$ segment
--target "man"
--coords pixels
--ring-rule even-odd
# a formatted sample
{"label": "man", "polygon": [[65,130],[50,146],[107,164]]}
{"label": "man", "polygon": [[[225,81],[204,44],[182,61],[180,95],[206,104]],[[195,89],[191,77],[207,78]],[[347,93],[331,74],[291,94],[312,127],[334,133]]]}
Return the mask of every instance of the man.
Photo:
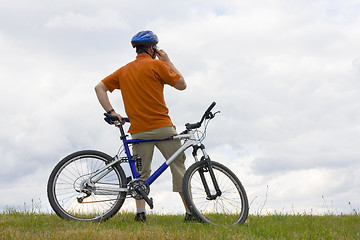
{"label": "man", "polygon": [[[141,31],[132,38],[131,43],[136,50],[137,54],[136,60],[129,63],[102,80],[95,88],[98,99],[105,111],[110,114],[118,117],[121,122],[122,116],[115,111],[109,100],[107,91],[111,92],[116,89],[120,89],[125,107],[125,111],[131,123],[129,130],[133,139],[164,139],[177,134],[168,113],[163,94],[163,89],[165,84],[169,85],[178,90],[184,90],[186,87],[186,83],[181,73],[177,70],[164,50],[157,49],[158,38],[152,31]],[[180,140],[171,140],[169,141],[147,142],[133,145],[133,153],[140,156],[142,164],[141,180],[145,180],[151,175],[151,162],[155,145],[167,160],[181,145]],[[173,183],[173,191],[179,193],[183,201],[182,190],[182,180],[186,169],[184,163],[186,155],[182,154],[170,166]],[[136,200],[137,213],[135,217],[137,221],[146,221],[145,200]],[[185,219],[188,221],[191,216],[184,202],[187,213]]]}

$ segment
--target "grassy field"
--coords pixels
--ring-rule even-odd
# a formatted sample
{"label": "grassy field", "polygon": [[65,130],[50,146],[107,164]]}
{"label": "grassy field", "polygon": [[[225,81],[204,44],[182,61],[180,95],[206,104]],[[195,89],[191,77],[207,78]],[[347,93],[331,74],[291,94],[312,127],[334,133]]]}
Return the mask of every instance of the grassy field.
{"label": "grassy field", "polygon": [[206,225],[199,223],[184,223],[182,215],[149,215],[147,223],[138,223],[133,220],[134,215],[127,213],[118,214],[106,222],[101,223],[70,221],[63,220],[55,215],[48,214],[23,213],[14,211],[0,214],[0,239],[118,239],[224,239],[360,239],[360,215],[326,215],[322,216],[306,215],[278,215],[258,216],[250,215],[246,223],[240,226],[234,226]]}

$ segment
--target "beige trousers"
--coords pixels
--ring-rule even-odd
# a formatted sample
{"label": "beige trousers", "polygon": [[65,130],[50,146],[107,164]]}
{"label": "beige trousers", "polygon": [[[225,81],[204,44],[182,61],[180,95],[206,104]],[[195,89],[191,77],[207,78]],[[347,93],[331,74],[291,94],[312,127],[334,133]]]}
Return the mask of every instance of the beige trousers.
{"label": "beige trousers", "polygon": [[[154,146],[156,146],[162,154],[166,160],[172,156],[181,146],[181,141],[178,139],[173,139],[173,140],[146,142],[133,145],[133,154],[140,156],[142,163],[142,168],[141,175],[139,179],[145,181],[150,177],[151,173],[151,164],[154,150]],[[172,175],[173,191],[176,192],[182,192],[182,181],[186,170],[184,162],[186,157],[184,153],[182,153],[170,165]],[[133,139],[141,139],[145,140],[158,139],[164,139],[178,134],[173,126],[171,127],[164,127],[140,133],[131,134]]]}

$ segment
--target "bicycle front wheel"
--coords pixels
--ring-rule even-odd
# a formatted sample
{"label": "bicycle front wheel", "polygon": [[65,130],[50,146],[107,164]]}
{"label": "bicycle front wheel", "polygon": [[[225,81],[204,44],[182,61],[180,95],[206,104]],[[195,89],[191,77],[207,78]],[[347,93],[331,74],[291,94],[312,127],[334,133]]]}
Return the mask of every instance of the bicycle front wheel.
{"label": "bicycle front wheel", "polygon": [[[214,183],[214,179],[211,177],[208,166],[209,162],[205,161],[201,161],[195,163],[189,167],[184,176],[183,183],[183,193],[185,201],[193,216],[203,223],[224,224],[240,224],[244,223],[248,215],[249,208],[247,196],[244,188],[239,180],[231,170],[219,163],[211,161],[212,168],[214,173],[214,177],[222,194],[217,194]],[[208,186],[210,196],[206,193],[205,186]]]}
{"label": "bicycle front wheel", "polygon": [[[127,183],[125,173],[119,164],[112,165],[111,167],[105,168],[106,164],[110,162],[112,158],[108,155],[101,152],[90,150],[74,152],[59,162],[52,172],[48,180],[47,191],[49,202],[56,214],[62,218],[86,221],[97,221],[106,220],[116,214],[123,204],[126,196],[126,192],[120,192],[119,188],[126,188]],[[92,174],[100,170],[103,169],[95,182],[89,179]]]}

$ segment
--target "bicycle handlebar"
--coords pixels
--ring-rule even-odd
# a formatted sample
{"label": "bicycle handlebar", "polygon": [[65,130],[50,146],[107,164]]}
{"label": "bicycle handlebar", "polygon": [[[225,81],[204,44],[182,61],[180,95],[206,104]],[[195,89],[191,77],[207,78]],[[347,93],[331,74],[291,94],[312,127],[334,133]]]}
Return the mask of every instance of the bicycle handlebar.
{"label": "bicycle handlebar", "polygon": [[[191,124],[189,123],[185,124],[186,129],[189,130],[199,128],[205,119],[213,119],[216,113],[214,115],[211,111],[214,107],[216,104],[216,102],[213,102],[208,108],[205,112],[200,121],[196,123]],[[111,114],[104,113],[105,117],[104,119],[107,123],[111,125],[116,124],[116,122],[120,122],[119,121],[118,117],[110,115]],[[122,117],[122,122],[130,122],[130,120],[128,118],[124,117],[123,119]]]}
{"label": "bicycle handlebar", "polygon": [[216,102],[213,102],[205,112],[200,122],[201,124],[204,120],[205,119],[213,118],[211,111],[214,107],[216,104]]}
{"label": "bicycle handlebar", "polygon": [[211,111],[214,107],[216,104],[216,102],[213,102],[208,108],[205,112],[200,121],[196,123],[191,124],[189,123],[185,124],[187,130],[189,130],[199,128],[205,119],[211,119],[215,116]]}
{"label": "bicycle handlebar", "polygon": [[[111,114],[105,113],[104,114],[105,118],[104,119],[107,123],[111,125],[115,124],[116,121],[119,121],[118,117],[110,115]],[[122,118],[122,122],[130,122],[130,120],[128,118],[124,117]]]}

